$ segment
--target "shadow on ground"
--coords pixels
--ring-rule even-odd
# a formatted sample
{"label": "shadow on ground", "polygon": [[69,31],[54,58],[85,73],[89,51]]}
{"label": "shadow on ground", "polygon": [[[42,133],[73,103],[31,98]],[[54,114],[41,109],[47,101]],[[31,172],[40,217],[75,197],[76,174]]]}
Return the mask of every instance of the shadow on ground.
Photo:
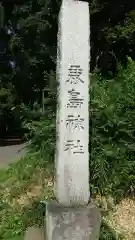
{"label": "shadow on ground", "polygon": [[24,140],[23,139],[13,138],[7,138],[5,139],[0,139],[0,146],[6,146],[19,145],[24,143]]}

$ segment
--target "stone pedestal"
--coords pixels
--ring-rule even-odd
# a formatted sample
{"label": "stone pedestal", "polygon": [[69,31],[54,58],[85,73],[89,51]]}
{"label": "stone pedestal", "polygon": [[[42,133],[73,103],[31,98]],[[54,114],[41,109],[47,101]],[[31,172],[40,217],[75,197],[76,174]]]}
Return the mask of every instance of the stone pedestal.
{"label": "stone pedestal", "polygon": [[87,206],[69,207],[62,206],[55,202],[54,202],[47,203],[46,210],[46,235],[45,239],[48,240],[99,240],[100,224],[101,219],[99,210],[96,207],[93,203],[91,203]]}
{"label": "stone pedestal", "polygon": [[57,79],[58,87],[57,110],[57,120],[56,124],[57,132],[55,163],[56,172],[55,177],[55,196],[59,204],[55,202],[47,203],[46,210],[46,240],[99,240],[100,222],[100,215],[99,211],[92,203],[87,206],[90,197],[89,186],[90,185],[89,180],[89,82],[90,44],[90,28],[89,7],[88,2],[73,0],[63,0],[62,3],[59,16],[58,31],[57,58]]}

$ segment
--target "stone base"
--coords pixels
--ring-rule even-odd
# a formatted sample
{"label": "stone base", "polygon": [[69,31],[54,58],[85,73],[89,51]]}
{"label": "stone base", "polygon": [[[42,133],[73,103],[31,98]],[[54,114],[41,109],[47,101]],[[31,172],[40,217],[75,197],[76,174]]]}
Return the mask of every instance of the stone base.
{"label": "stone base", "polygon": [[46,208],[46,235],[45,239],[48,240],[98,240],[99,238],[100,227],[101,219],[100,213],[99,211],[93,203],[91,203],[87,206],[73,207],[67,207],[59,205],[55,202],[54,202],[47,203]]}

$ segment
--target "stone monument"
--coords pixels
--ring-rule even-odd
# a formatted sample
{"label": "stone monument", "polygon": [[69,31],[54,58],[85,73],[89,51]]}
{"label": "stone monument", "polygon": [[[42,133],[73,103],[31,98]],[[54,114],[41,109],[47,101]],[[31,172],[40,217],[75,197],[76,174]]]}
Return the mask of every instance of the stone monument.
{"label": "stone monument", "polygon": [[59,19],[58,46],[58,56],[57,75],[59,87],[58,92],[58,99],[57,128],[57,132],[58,140],[57,138],[56,170],[56,194],[58,201],[62,204],[70,205],[73,204],[87,204],[89,200],[89,162],[88,143],[89,121],[88,117],[89,87],[89,56],[90,52],[89,41],[89,11],[88,4],[85,2],[66,0],[62,3]]}
{"label": "stone monument", "polygon": [[89,7],[87,2],[74,0],[63,0],[60,11],[59,18],[58,44],[57,59],[58,100],[57,115],[57,132],[56,155],[55,164],[56,168],[55,191],[57,202],[48,202],[46,208],[46,240],[95,240],[99,239],[100,219],[100,214],[98,209],[91,203],[89,203],[90,198],[89,185],[89,113],[89,73],[90,51],[90,34],[89,11]]}

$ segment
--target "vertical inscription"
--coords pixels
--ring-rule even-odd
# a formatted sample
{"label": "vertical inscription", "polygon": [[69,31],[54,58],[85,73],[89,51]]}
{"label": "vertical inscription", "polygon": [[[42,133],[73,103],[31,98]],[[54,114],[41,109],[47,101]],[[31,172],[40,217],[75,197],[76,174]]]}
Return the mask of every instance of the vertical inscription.
{"label": "vertical inscription", "polygon": [[82,69],[81,69],[80,65],[71,65],[68,69],[68,79],[66,81],[67,83],[74,84],[78,84],[79,82],[84,83],[84,82],[81,77],[82,73]]}
{"label": "vertical inscription", "polygon": [[76,153],[83,154],[84,152],[84,147],[80,140],[67,140],[65,143],[64,147],[64,151],[66,152],[70,152],[74,154],[78,154]]}
{"label": "vertical inscription", "polygon": [[66,128],[69,130],[84,130],[84,118],[80,118],[82,117],[78,114],[76,117],[72,114],[67,116],[66,124]]}
{"label": "vertical inscription", "polygon": [[80,93],[75,90],[76,89],[70,89],[72,90],[68,90],[68,94],[69,100],[68,98],[67,108],[77,108],[77,107],[81,108],[84,102],[84,97],[80,97]]}
{"label": "vertical inscription", "polygon": [[[74,114],[68,114],[66,121],[66,127],[68,131],[73,131],[77,130],[80,131],[84,130],[84,118],[80,116],[79,112],[75,117]],[[80,92],[76,91],[73,87],[71,90],[68,90],[68,98],[67,109],[74,109],[81,108],[84,103],[84,97],[81,96]],[[84,83],[83,79],[82,78],[82,74],[83,72],[81,67],[79,66],[81,65],[70,65],[70,67],[68,69],[68,77],[65,83],[74,84]],[[84,154],[84,147],[80,140],[76,140],[70,139],[65,142],[64,149],[65,152],[69,152],[75,154]]]}
{"label": "vertical inscription", "polygon": [[86,205],[88,203],[89,193],[89,183],[88,178],[89,172],[88,141],[89,134],[88,133],[88,87],[89,81],[88,77],[89,73],[89,57],[90,53],[89,44],[89,19],[88,4],[78,3],[73,0],[63,0],[63,2],[60,13],[59,22],[59,40],[60,53],[57,60],[58,69],[57,72],[59,73],[58,80],[58,93],[59,97],[58,114],[59,117],[58,122],[58,139],[57,143],[58,155],[56,161],[57,166],[56,171],[56,178],[57,198],[60,203],[67,206],[82,204]]}

